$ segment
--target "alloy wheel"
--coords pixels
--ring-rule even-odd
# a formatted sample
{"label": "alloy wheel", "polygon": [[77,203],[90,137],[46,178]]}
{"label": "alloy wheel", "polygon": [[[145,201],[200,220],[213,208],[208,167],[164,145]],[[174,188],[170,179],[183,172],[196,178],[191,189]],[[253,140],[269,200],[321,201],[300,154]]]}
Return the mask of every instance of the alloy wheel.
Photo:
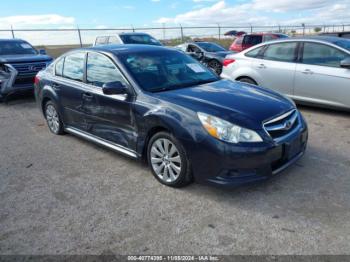
{"label": "alloy wheel", "polygon": [[60,123],[58,114],[54,106],[50,104],[46,107],[46,111],[45,112],[48,125],[51,131],[56,134],[59,132],[60,127]]}
{"label": "alloy wheel", "polygon": [[151,148],[151,159],[150,159],[152,167],[157,176],[163,181],[169,183],[176,181],[179,176],[181,172],[181,158],[179,152],[174,143],[173,143],[168,139],[164,138],[160,138],[155,140]]}

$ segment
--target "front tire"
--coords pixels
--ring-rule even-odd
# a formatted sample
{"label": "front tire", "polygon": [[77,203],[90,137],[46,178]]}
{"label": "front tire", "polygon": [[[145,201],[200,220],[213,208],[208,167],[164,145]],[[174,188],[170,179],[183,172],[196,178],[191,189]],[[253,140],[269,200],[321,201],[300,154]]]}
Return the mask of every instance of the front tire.
{"label": "front tire", "polygon": [[49,128],[52,133],[58,135],[62,135],[64,134],[64,130],[63,123],[59,114],[57,108],[56,104],[51,101],[48,101],[45,105],[45,117]]}
{"label": "front tire", "polygon": [[178,188],[186,186],[192,182],[191,165],[184,148],[180,142],[174,137],[170,134],[166,132],[159,132],[152,137],[148,144],[147,153],[148,162],[153,174],[158,181],[163,184],[169,186]]}

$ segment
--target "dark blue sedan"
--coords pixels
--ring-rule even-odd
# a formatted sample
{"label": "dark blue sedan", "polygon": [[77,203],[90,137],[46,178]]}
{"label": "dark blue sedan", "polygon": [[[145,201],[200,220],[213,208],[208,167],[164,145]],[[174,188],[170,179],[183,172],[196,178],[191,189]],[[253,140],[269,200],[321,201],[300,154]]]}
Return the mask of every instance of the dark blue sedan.
{"label": "dark blue sedan", "polygon": [[208,182],[221,185],[234,185],[266,179],[280,172],[298,160],[304,153],[307,142],[307,126],[304,119],[291,100],[273,91],[247,84],[222,80],[195,60],[179,51],[162,47],[138,45],[111,45],[77,50],[65,54],[59,58],[49,67],[37,75],[35,92],[38,103],[46,119],[51,132],[58,135],[68,132],[132,157],[147,160],[154,175],[160,182],[168,186],[179,187],[189,184],[193,180],[200,182]]}

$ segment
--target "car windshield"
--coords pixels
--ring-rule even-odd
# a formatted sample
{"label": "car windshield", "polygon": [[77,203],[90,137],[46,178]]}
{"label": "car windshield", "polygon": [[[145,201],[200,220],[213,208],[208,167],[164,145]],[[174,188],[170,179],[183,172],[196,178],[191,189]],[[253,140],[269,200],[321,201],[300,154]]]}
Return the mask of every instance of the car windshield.
{"label": "car windshield", "polygon": [[206,43],[202,42],[202,43],[199,42],[197,43],[196,44],[207,52],[215,52],[226,51],[225,48],[215,43]]}
{"label": "car windshield", "polygon": [[350,40],[343,39],[345,40],[341,40],[334,42],[334,44],[339,46],[343,48],[348,50],[349,52],[350,50]]}
{"label": "car windshield", "polygon": [[18,42],[14,41],[0,41],[0,55],[26,55],[37,54],[37,51],[29,44],[25,42],[19,41]]}
{"label": "car windshield", "polygon": [[214,73],[210,71],[195,60],[179,51],[178,50],[164,50],[148,51],[129,53],[120,54],[119,57],[121,61],[126,67],[143,90],[151,92],[157,92],[189,87],[210,82],[218,81],[219,79]]}
{"label": "car windshield", "polygon": [[159,41],[152,37],[148,35],[144,35],[142,34],[138,35],[134,34],[136,35],[121,35],[120,37],[125,44],[143,44],[152,45],[161,46],[161,44]]}

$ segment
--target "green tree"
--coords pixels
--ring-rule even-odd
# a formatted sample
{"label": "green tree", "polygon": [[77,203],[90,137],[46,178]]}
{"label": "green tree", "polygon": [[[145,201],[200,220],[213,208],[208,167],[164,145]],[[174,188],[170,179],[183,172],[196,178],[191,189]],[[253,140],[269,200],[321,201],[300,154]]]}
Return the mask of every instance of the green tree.
{"label": "green tree", "polygon": [[322,31],[322,28],[318,27],[315,27],[314,30],[315,33],[320,33],[318,32]]}

